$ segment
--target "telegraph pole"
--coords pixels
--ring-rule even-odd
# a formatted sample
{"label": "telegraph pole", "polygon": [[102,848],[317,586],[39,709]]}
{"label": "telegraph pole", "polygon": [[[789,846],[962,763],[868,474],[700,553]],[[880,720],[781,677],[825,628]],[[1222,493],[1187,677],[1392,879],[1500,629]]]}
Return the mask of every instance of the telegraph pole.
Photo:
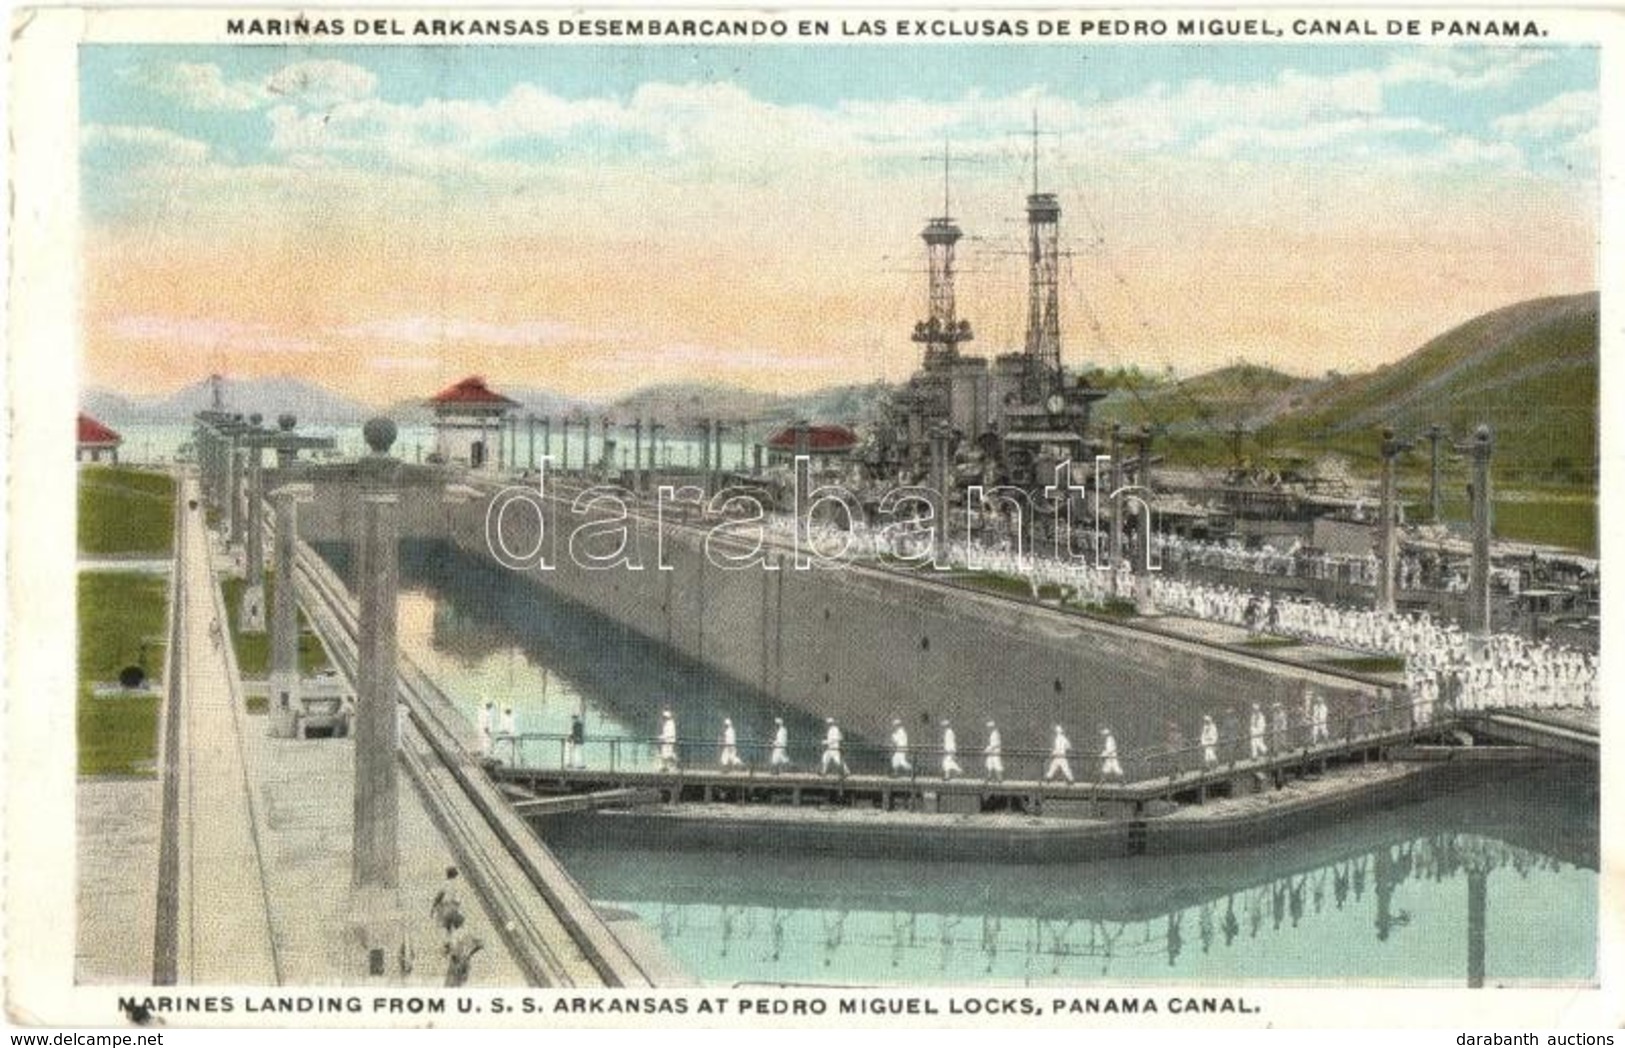
{"label": "telegraph pole", "polygon": [[1430,522],[1438,523],[1441,519],[1439,456],[1439,443],[1446,436],[1446,432],[1442,426],[1436,423],[1429,426],[1425,434],[1430,443],[1430,496],[1429,500]]}
{"label": "telegraph pole", "polygon": [[1466,612],[1465,618],[1469,634],[1481,643],[1489,637],[1492,625],[1490,576],[1493,527],[1493,506],[1490,468],[1494,446],[1493,433],[1487,425],[1479,425],[1470,441],[1457,448],[1471,457],[1472,469],[1470,493],[1472,511],[1472,551]]}
{"label": "telegraph pole", "polygon": [[1376,581],[1375,607],[1378,612],[1394,612],[1396,605],[1398,547],[1396,483],[1396,466],[1399,455],[1411,449],[1413,442],[1398,440],[1390,427],[1382,431],[1381,452],[1382,461],[1380,487],[1379,518],[1376,540],[1378,563],[1378,577]]}

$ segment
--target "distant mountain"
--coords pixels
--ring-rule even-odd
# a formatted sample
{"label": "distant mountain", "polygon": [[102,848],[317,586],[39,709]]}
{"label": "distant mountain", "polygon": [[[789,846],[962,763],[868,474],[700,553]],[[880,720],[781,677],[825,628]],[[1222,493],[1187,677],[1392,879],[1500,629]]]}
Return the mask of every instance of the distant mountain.
{"label": "distant mountain", "polygon": [[[523,387],[515,388],[493,384],[496,391],[522,405],[517,410],[520,415],[531,414],[549,418],[578,413],[595,414],[600,413],[600,406],[597,402],[540,389]],[[431,395],[402,399],[379,410],[402,425],[427,425],[434,420],[434,411],[428,404]]]}
{"label": "distant mountain", "polygon": [[[350,423],[363,421],[370,414],[365,406],[332,393],[312,383],[285,375],[252,379],[224,379],[221,397],[226,410],[248,414],[258,412],[270,420],[283,413],[293,413],[301,422]],[[169,394],[150,397],[129,396],[95,388],[85,389],[80,402],[86,411],[111,425],[145,422],[183,422],[213,405],[213,388],[207,378]]]}
{"label": "distant mountain", "polygon": [[607,413],[619,419],[646,418],[668,426],[686,426],[707,418],[721,418],[730,424],[743,419],[754,428],[768,428],[802,419],[818,422],[861,424],[872,417],[885,388],[877,385],[831,387],[802,394],[786,395],[756,392],[732,386],[709,384],[665,384],[642,388],[607,405]]}

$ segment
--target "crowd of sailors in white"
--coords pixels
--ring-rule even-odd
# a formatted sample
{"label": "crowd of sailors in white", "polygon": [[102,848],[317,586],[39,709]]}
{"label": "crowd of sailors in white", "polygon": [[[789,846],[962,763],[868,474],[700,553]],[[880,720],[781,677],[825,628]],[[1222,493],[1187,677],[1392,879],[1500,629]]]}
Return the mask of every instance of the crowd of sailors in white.
{"label": "crowd of sailors in white", "polygon": [[[1476,646],[1456,623],[1436,623],[1425,612],[1401,613],[1332,605],[1310,599],[1176,579],[1153,571],[1136,579],[1124,563],[1114,586],[1108,569],[959,542],[948,545],[947,565],[1027,580],[1036,596],[1045,587],[1061,593],[1063,600],[1086,605],[1133,593],[1138,582],[1159,611],[1244,627],[1257,636],[1277,636],[1403,659],[1411,713],[1418,724],[1431,723],[1440,708],[1459,710],[1515,707],[1596,706],[1598,694],[1596,655],[1509,634],[1495,634]],[[848,557],[919,556],[924,544],[900,549],[872,529],[813,528],[812,542],[821,550],[845,549]],[[1278,701],[1269,712],[1254,702],[1247,720],[1245,756],[1260,760],[1287,744],[1292,720]],[[477,713],[482,751],[489,756],[498,742],[519,739],[512,706],[499,713],[489,701]],[[1330,719],[1325,698],[1306,690],[1298,723],[1310,747],[1331,741]],[[1071,763],[1075,750],[1062,725],[1055,726],[1043,780],[1075,781]],[[1206,550],[1202,563],[1253,570],[1279,568],[1292,559],[1284,555],[1235,550],[1218,557]],[[848,775],[841,729],[832,717],[826,723],[820,766],[822,775]],[[935,756],[944,781],[963,775],[958,739],[952,724],[944,719]],[[1004,743],[996,722],[988,719],[981,756],[986,781],[1004,780]],[[659,767],[664,771],[679,770],[678,737],[674,714],[664,709],[657,739]],[[916,774],[908,732],[900,719],[892,720],[890,770],[894,776]],[[1109,727],[1101,727],[1097,763],[1100,781],[1121,780],[1124,774],[1116,738]],[[1202,766],[1219,764],[1221,745],[1228,747],[1212,717],[1204,714],[1197,740]],[[745,769],[734,724],[726,717],[718,747],[718,766],[725,771]],[[777,717],[768,755],[768,771],[775,774],[791,768],[788,729]],[[583,767],[583,751],[578,728],[566,742],[568,766]],[[774,526],[793,530],[794,524],[779,517]]]}
{"label": "crowd of sailors in white", "polygon": [[[1416,703],[1465,710],[1512,707],[1595,706],[1599,697],[1596,655],[1511,634],[1493,634],[1477,653],[1467,633],[1454,623],[1437,623],[1426,612],[1404,613],[1334,605],[1304,597],[1247,590],[1173,578],[1162,572],[1149,572],[1136,579],[1126,563],[1119,564],[1114,588],[1111,569],[962,542],[950,542],[945,554],[947,566],[1027,580],[1035,596],[1045,588],[1061,593],[1064,602],[1098,605],[1118,595],[1129,597],[1140,584],[1158,611],[1244,627],[1258,635],[1271,635],[1404,659],[1406,682]],[[913,545],[900,549],[879,531],[861,526],[853,531],[815,526],[809,540],[820,550],[837,550],[850,541],[847,556],[918,556],[929,550],[924,535]],[[794,522],[779,518],[774,526],[793,530]]]}

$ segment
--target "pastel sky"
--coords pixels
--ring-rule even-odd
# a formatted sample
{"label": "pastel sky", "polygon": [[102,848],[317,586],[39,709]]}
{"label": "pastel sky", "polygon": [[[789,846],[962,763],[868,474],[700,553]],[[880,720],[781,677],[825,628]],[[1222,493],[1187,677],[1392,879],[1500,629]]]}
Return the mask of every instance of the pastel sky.
{"label": "pastel sky", "polygon": [[921,46],[165,47],[116,45],[81,49],[81,145],[87,382],[137,392],[166,391],[210,373],[308,376],[367,403],[430,392],[472,371],[504,384],[607,396],[658,381],[711,379],[782,391],[908,375],[919,355],[907,335],[926,309],[920,227],[942,209],[941,149],[953,151],[951,210],[964,229],[958,302],[986,354],[1020,347],[1024,322],[1023,199],[1032,178],[1028,127],[1038,114],[1040,179],[1063,206],[1063,356],[1070,366],[1132,364],[1194,373],[1240,358],[1303,374],[1364,368],[1402,356],[1455,322],[1525,298],[1595,289],[1598,251],[1597,52],[1551,46]]}

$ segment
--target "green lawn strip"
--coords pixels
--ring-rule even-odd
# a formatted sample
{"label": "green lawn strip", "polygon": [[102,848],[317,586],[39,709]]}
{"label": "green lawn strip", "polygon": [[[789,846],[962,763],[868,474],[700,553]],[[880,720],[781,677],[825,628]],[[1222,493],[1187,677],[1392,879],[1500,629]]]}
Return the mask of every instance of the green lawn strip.
{"label": "green lawn strip", "polygon": [[78,545],[81,553],[94,556],[130,554],[166,555],[171,551],[173,540],[173,479],[167,474],[125,467],[82,466],[78,478]]}
{"label": "green lawn strip", "polygon": [[1256,648],[1282,648],[1300,646],[1302,642],[1292,638],[1273,636],[1251,636],[1241,642],[1242,646]]}
{"label": "green lawn strip", "polygon": [[116,682],[121,669],[144,662],[149,678],[162,674],[166,639],[167,581],[160,576],[134,573],[97,572],[80,574],[78,581],[79,671],[76,712],[79,774],[152,774],[155,759],[159,701],[155,695],[129,698],[94,698],[95,686]]}
{"label": "green lawn strip", "polygon": [[1362,656],[1319,660],[1318,665],[1360,673],[1378,674],[1403,672],[1405,668],[1405,660],[1399,657],[1383,656]]}
{"label": "green lawn strip", "polygon": [[1031,598],[1034,594],[1031,585],[1024,579],[988,572],[969,572],[954,577],[952,581],[959,584],[1011,596]]}
{"label": "green lawn strip", "polygon": [[[242,609],[242,595],[247,583],[243,579],[229,578],[221,582],[227,617],[241,675],[245,679],[267,679],[270,671],[270,631],[259,633],[242,633],[239,621]],[[302,609],[299,615],[299,664],[301,674],[306,675],[331,667],[325,651],[316,636],[310,632]],[[267,572],[264,589],[264,617],[268,627],[275,588],[275,578]],[[248,703],[249,712],[254,712],[252,699]]]}

